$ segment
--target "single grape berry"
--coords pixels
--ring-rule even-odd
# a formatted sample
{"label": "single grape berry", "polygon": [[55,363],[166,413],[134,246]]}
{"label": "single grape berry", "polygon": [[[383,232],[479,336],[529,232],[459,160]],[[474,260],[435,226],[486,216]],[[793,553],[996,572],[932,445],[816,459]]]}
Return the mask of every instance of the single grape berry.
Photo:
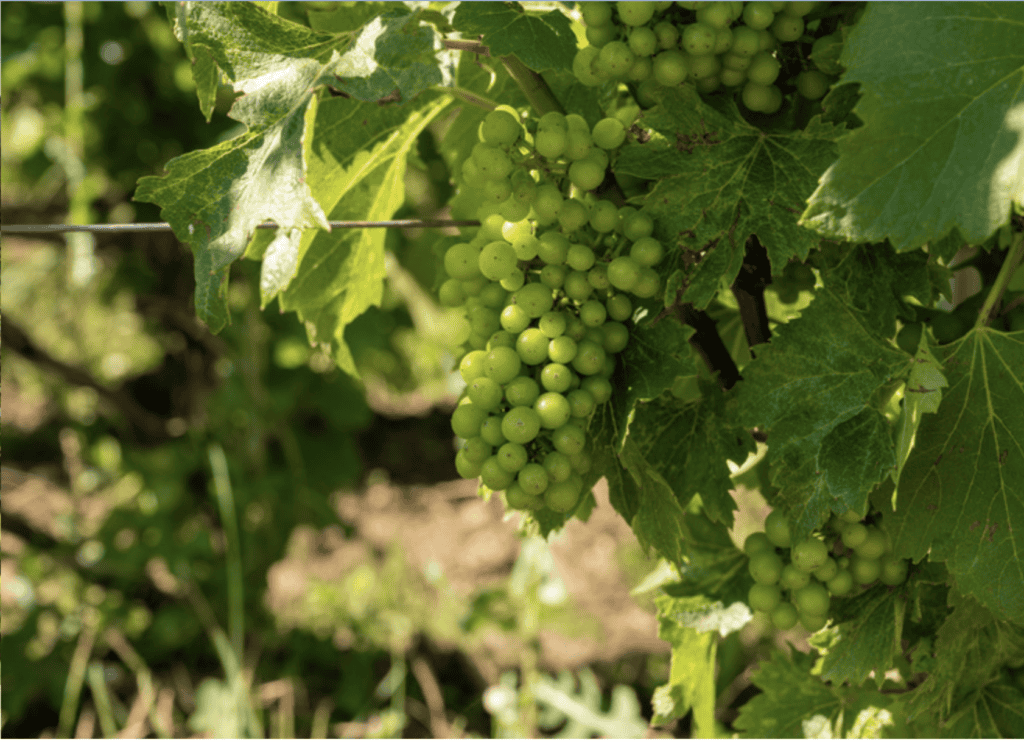
{"label": "single grape berry", "polygon": [[782,548],[789,548],[791,545],[791,537],[788,520],[783,512],[779,510],[774,510],[765,518],[765,533],[770,542],[776,546]]}
{"label": "single grape berry", "polygon": [[623,291],[627,291],[631,290],[639,278],[640,272],[640,266],[630,256],[620,256],[613,259],[608,266],[608,279],[612,286]]}
{"label": "single grape berry", "polygon": [[781,602],[771,613],[771,619],[774,626],[780,630],[787,630],[794,627],[798,620],[798,613],[796,608],[789,602]]}
{"label": "single grape berry", "polygon": [[878,579],[881,573],[881,562],[877,559],[866,558],[858,556],[854,556],[851,560],[850,565],[850,572],[854,580],[857,584],[866,585],[871,583]]}
{"label": "single grape berry", "polygon": [[507,471],[511,473],[515,473],[522,469],[527,463],[529,456],[524,446],[517,443],[507,442],[498,449],[496,456],[499,464]]}
{"label": "single grape berry", "polygon": [[625,129],[621,121],[616,118],[604,118],[595,125],[592,132],[592,137],[594,144],[604,150],[613,150],[622,145],[625,139]]}
{"label": "single grape berry", "polygon": [[792,547],[791,557],[794,565],[802,571],[810,573],[822,566],[828,558],[828,549],[821,541],[811,538],[798,543]]}
{"label": "single grape berry", "polygon": [[753,554],[761,552],[774,552],[774,545],[768,540],[767,535],[763,532],[754,532],[745,539],[743,550],[749,556],[753,556]]}
{"label": "single grape berry", "polygon": [[685,54],[677,49],[669,49],[658,54],[653,60],[653,78],[659,84],[666,87],[674,87],[679,85],[688,78],[690,72]]}
{"label": "single grape berry", "polygon": [[850,593],[854,587],[854,582],[852,574],[847,569],[840,569],[835,576],[827,581],[827,588],[832,595],[839,596],[844,596]]}
{"label": "single grape berry", "polygon": [[507,384],[519,375],[522,362],[514,349],[506,347],[496,347],[487,352],[484,359],[484,374],[499,384]]}
{"label": "single grape berry", "polygon": [[539,416],[533,409],[525,406],[518,406],[506,413],[502,419],[501,431],[505,438],[512,442],[524,445],[535,439],[540,430],[541,425]]}
{"label": "single grape berry", "polygon": [[550,391],[540,395],[534,404],[533,408],[539,417],[543,428],[554,430],[568,423],[571,416],[571,407],[565,396],[557,392]]}
{"label": "single grape berry", "polygon": [[514,143],[519,137],[521,133],[521,127],[519,121],[508,112],[503,110],[493,110],[486,115],[482,123],[481,130],[484,141],[488,144],[502,146],[508,146]]}
{"label": "single grape berry", "polygon": [[872,526],[867,529],[867,536],[861,544],[855,547],[852,547],[858,556],[869,559],[878,559],[886,553],[887,549],[887,542],[884,534],[878,529]]}
{"label": "single grape berry", "polygon": [[795,590],[806,586],[810,581],[810,575],[800,570],[792,564],[787,564],[783,569],[780,579],[780,584],[784,587],[790,590]]}
{"label": "single grape berry", "polygon": [[830,605],[830,599],[828,591],[819,583],[812,582],[807,585],[796,590],[793,595],[794,602],[801,612],[822,616],[827,615]]}
{"label": "single grape berry", "polygon": [[905,581],[908,571],[908,562],[905,560],[889,556],[882,560],[879,580],[884,584],[891,586],[899,585]]}
{"label": "single grape berry", "polygon": [[750,589],[748,593],[748,604],[754,610],[758,610],[766,612],[771,612],[781,601],[782,595],[780,589],[774,585],[755,584]]}
{"label": "single grape berry", "polygon": [[758,584],[774,585],[780,580],[784,567],[782,559],[772,551],[757,552],[749,558],[749,570],[751,575]]}
{"label": "single grape berry", "polygon": [[544,504],[554,512],[566,513],[572,510],[578,502],[582,489],[582,480],[575,474],[568,479],[563,481],[550,483],[544,492]]}
{"label": "single grape berry", "polygon": [[620,0],[616,5],[620,21],[627,26],[641,26],[649,22],[652,18],[656,9],[656,2],[644,2],[632,1],[624,2]]}

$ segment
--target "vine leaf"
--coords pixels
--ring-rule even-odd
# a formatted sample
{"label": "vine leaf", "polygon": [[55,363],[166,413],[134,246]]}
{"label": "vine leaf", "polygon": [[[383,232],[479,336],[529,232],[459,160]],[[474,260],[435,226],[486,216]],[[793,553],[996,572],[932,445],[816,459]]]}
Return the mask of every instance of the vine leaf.
{"label": "vine leaf", "polygon": [[896,467],[891,476],[897,488],[893,496],[895,501],[898,497],[900,476],[916,440],[916,435],[924,413],[937,413],[942,397],[942,388],[948,387],[948,381],[941,371],[942,367],[927,345],[927,336],[922,332],[920,342],[906,386],[900,415],[896,427]]}
{"label": "vine leaf", "polygon": [[998,617],[1024,625],[1024,537],[1024,414],[1024,333],[1003,333],[987,328],[976,328],[958,341],[935,349],[949,384],[938,412],[921,419],[914,447],[901,473],[897,511],[886,516],[886,526],[898,555],[920,561],[927,552],[931,561],[944,560],[962,592],[971,594]]}
{"label": "vine leaf", "polygon": [[[871,489],[895,462],[889,428],[871,406],[872,398],[885,385],[909,370],[909,357],[876,335],[862,316],[825,287],[797,319],[778,327],[771,341],[744,370],[744,382],[736,397],[743,424],[766,428],[771,442],[769,456],[788,470],[786,491],[787,508],[795,518],[796,538],[802,538],[823,523],[830,509],[841,512],[848,508],[862,508]],[[833,481],[843,493],[844,503],[836,502],[827,489]]]}
{"label": "vine leaf", "polygon": [[885,674],[893,665],[893,660],[899,640],[907,601],[901,593],[878,587],[848,600],[839,599],[833,611],[837,625],[815,635],[810,640],[823,656],[820,679],[839,685],[845,683],[860,685],[874,672],[874,682],[881,688]]}
{"label": "vine leaf", "polygon": [[731,284],[740,270],[747,238],[755,233],[766,248],[776,275],[794,254],[803,260],[819,240],[811,231],[798,227],[795,218],[816,186],[819,177],[834,160],[838,151],[834,141],[843,130],[814,119],[805,131],[766,133],[744,121],[732,102],[721,111],[704,102],[692,86],[662,92],[659,106],[644,112],[640,125],[654,132],[649,141],[624,146],[616,163],[616,172],[659,181],[646,198],[644,208],[658,223],[658,236],[669,244],[705,254],[685,275],[687,287],[681,301],[692,302],[699,310],[707,307],[722,283]]}
{"label": "vine leaf", "polygon": [[768,738],[805,737],[812,729],[825,726],[825,720],[834,737],[841,738],[847,732],[864,726],[860,719],[889,706],[891,701],[888,697],[869,687],[847,687],[824,684],[812,671],[816,658],[792,648],[790,657],[773,648],[770,661],[762,661],[752,677],[753,684],[765,691],[743,705],[734,724],[744,738]]}
{"label": "vine leaf", "polygon": [[1024,48],[1019,41],[1024,30],[1024,5],[951,2],[870,5],[850,34],[840,59],[847,71],[840,82],[860,84],[861,98],[854,111],[865,124],[839,141],[839,161],[824,174],[800,221],[824,235],[856,241],[878,242],[886,238],[901,252],[941,238],[955,226],[967,243],[981,243],[1007,221],[1012,203],[1024,204],[1024,140],[1021,135],[1024,88]]}
{"label": "vine leaf", "polygon": [[502,56],[514,54],[531,69],[540,72],[551,69],[571,69],[576,50],[576,39],[569,20],[559,9],[541,13],[525,12],[519,3],[491,2],[462,2],[457,8],[453,21],[455,29],[465,34],[482,36],[482,43],[489,47],[492,56]]}

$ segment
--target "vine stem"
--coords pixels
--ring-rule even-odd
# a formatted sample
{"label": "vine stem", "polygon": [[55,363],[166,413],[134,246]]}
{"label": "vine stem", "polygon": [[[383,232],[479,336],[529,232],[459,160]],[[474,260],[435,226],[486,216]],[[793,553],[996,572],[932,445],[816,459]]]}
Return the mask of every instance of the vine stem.
{"label": "vine stem", "polygon": [[510,75],[526,96],[538,117],[553,111],[564,114],[564,109],[540,74],[530,69],[513,54],[500,57],[502,63]]}
{"label": "vine stem", "polygon": [[980,311],[974,327],[979,328],[988,325],[996,308],[999,304],[1010,280],[1024,255],[1024,233],[1018,233],[1015,240],[1011,245],[998,275]]}
{"label": "vine stem", "polygon": [[443,88],[438,85],[437,90],[447,92],[471,104],[488,111],[496,110],[497,104],[490,100],[459,87]]}

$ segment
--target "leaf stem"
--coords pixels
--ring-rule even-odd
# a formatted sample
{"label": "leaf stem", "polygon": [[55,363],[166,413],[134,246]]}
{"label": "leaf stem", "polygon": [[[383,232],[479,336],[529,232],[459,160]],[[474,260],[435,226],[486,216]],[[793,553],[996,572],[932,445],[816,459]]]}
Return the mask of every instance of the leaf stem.
{"label": "leaf stem", "polygon": [[546,113],[554,111],[565,114],[564,109],[540,74],[530,69],[514,55],[510,54],[500,57],[501,61],[510,75],[526,96],[538,117]]}
{"label": "leaf stem", "polygon": [[437,88],[440,90],[444,90],[465,101],[471,104],[489,111],[494,110],[497,106],[497,104],[485,98],[460,87],[454,86],[448,88]]}
{"label": "leaf stem", "polygon": [[998,275],[980,311],[974,327],[978,328],[987,326],[1000,302],[1010,280],[1024,256],[1024,233],[1017,233],[1016,238],[1011,245]]}

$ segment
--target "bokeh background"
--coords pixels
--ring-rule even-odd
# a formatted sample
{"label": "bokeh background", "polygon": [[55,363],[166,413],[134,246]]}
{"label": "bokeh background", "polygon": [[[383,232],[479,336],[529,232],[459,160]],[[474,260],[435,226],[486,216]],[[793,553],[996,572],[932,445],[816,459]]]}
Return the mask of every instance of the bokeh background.
{"label": "bokeh background", "polygon": [[[519,536],[519,521],[455,474],[449,417],[458,390],[450,373],[455,351],[417,328],[434,308],[433,234],[393,230],[388,233],[389,275],[383,306],[369,310],[346,333],[362,378],[355,381],[310,347],[295,316],[258,308],[258,263],[240,261],[231,268],[231,326],[215,337],[194,317],[192,254],[169,233],[2,237],[2,735],[9,737],[125,736],[412,737],[457,736],[688,736],[688,720],[645,733],[654,689],[668,677],[668,645],[658,639],[651,593],[641,585],[658,563],[644,554],[599,484],[596,508],[586,524],[574,520],[550,544]],[[240,134],[239,125],[226,117],[233,93],[223,88],[210,124],[199,113],[189,64],[161,6],[154,3],[3,3],[0,7],[2,51],[2,217],[5,224],[159,221],[157,207],[130,201],[138,177],[158,174],[169,158]],[[750,693],[749,669],[775,639],[757,622],[722,642],[718,686],[722,733]],[[406,203],[398,217],[432,216],[450,195],[449,175],[430,129],[410,156]],[[761,521],[765,505],[750,481],[737,483],[739,543]],[[323,3],[282,3],[278,12],[298,22]],[[591,711],[583,720],[566,698]]]}

